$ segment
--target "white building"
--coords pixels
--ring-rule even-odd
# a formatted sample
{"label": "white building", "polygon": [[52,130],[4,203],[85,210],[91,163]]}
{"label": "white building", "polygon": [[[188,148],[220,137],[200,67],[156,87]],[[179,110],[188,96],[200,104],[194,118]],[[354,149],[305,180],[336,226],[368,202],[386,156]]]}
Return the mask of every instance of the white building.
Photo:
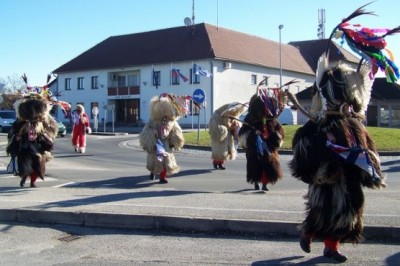
{"label": "white building", "polygon": [[[268,87],[279,87],[282,65],[282,84],[295,79],[299,82],[289,86],[289,90],[294,93],[300,92],[313,84],[315,77],[313,62],[317,60],[324,50],[316,51],[317,57],[304,50],[300,42],[293,45],[283,44],[208,24],[202,23],[197,25],[163,29],[154,31],[110,37],[53,71],[57,76],[56,93],[62,94],[57,98],[71,103],[72,107],[81,102],[89,113],[95,105],[99,110],[99,121],[114,122],[127,125],[132,125],[149,120],[148,105],[151,98],[165,92],[181,95],[193,96],[195,89],[201,89],[205,94],[205,109],[188,116],[180,119],[180,124],[186,126],[198,121],[202,124],[206,124],[214,110],[227,103],[237,101],[246,103],[255,92],[260,81],[268,77]],[[210,77],[192,74],[194,63],[211,73]],[[186,82],[172,73],[176,68],[187,80]],[[345,59],[346,53],[341,57],[345,60],[358,60],[353,56]],[[63,119],[60,111],[58,117]],[[328,40],[322,40],[325,45]]]}

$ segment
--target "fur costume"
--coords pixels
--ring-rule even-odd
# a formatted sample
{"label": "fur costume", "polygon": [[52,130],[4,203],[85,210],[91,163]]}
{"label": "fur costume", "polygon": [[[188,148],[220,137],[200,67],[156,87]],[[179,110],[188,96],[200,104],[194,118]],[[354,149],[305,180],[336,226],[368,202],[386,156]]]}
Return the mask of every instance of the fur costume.
{"label": "fur costume", "polygon": [[156,174],[160,174],[160,183],[167,183],[167,176],[178,173],[180,169],[175,159],[173,151],[178,151],[184,146],[184,139],[181,127],[178,123],[177,120],[186,113],[186,98],[164,93],[160,96],[156,96],[151,99],[150,106],[150,118],[140,134],[140,145],[147,153],[147,162],[146,167],[150,172],[150,179],[154,179]]}
{"label": "fur costume", "polygon": [[[44,179],[46,168],[46,162],[52,158],[51,153],[58,130],[58,125],[54,118],[49,114],[52,104],[58,104],[46,85],[43,87],[27,87],[26,91],[18,92],[18,96],[14,106],[16,112],[17,118],[8,135],[8,143],[6,151],[12,158],[10,164],[12,164],[14,174],[21,177],[20,186],[23,187],[28,175],[30,178],[30,186],[34,188],[37,177]],[[24,74],[23,79],[27,85],[27,79]],[[63,106],[66,106],[63,101]]]}
{"label": "fur costume", "polygon": [[86,149],[86,134],[87,130],[91,130],[90,125],[89,118],[85,112],[84,106],[80,104],[78,104],[75,109],[73,113],[72,111],[71,118],[73,126],[72,131],[72,144],[74,148],[75,152],[84,153],[85,153]]}
{"label": "fur costume", "polygon": [[[292,144],[294,154],[290,164],[292,175],[310,186],[305,197],[307,216],[300,226],[301,234],[300,245],[304,252],[310,252],[312,238],[320,238],[324,240],[325,247],[323,256],[330,257],[342,263],[348,259],[338,251],[340,242],[358,243],[362,240],[364,197],[362,187],[367,187],[373,189],[379,189],[386,186],[382,175],[378,153],[371,137],[362,123],[363,117],[368,105],[373,81],[374,68],[371,64],[375,60],[369,60],[355,69],[341,63],[334,66],[329,66],[327,56],[329,49],[326,53],[321,56],[316,75],[316,81],[313,87],[313,97],[311,119],[295,133]],[[361,7],[350,18],[364,13]],[[337,29],[343,30],[344,25],[340,24]]]}
{"label": "fur costume", "polygon": [[[255,190],[260,190],[258,182],[262,182],[262,191],[268,191],[267,184],[269,183],[273,184],[282,178],[282,171],[280,166],[278,150],[282,145],[284,138],[284,130],[277,119],[284,107],[283,93],[281,88],[273,88],[261,89],[257,88],[257,93],[253,95],[249,103],[248,113],[239,132],[239,141],[242,147],[246,149],[247,169],[246,177],[248,182],[255,185]],[[285,86],[293,82],[283,85]]]}
{"label": "fur costume", "polygon": [[211,143],[212,157],[213,161],[213,165],[215,169],[226,169],[223,165],[224,161],[229,160],[235,160],[237,155],[236,144],[238,140],[238,132],[241,126],[240,120],[238,118],[247,108],[246,106],[237,102],[233,102],[235,103],[226,104],[222,106],[215,111],[210,119],[209,124],[209,131]]}

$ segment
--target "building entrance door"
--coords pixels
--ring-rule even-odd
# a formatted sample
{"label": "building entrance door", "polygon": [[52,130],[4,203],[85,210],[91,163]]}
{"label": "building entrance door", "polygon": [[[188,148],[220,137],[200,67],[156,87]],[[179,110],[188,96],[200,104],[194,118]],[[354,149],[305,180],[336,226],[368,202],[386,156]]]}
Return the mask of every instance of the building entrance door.
{"label": "building entrance door", "polygon": [[139,99],[122,99],[120,100],[116,100],[116,121],[117,123],[128,124],[136,124],[140,116],[139,111]]}

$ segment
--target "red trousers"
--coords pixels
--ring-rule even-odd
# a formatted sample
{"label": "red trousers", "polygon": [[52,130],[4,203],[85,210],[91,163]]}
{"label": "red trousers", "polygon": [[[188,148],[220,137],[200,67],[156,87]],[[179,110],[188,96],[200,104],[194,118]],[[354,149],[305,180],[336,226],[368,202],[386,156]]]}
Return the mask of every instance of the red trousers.
{"label": "red trousers", "polygon": [[85,126],[82,124],[78,124],[80,125],[74,125],[72,135],[72,144],[73,146],[82,147],[86,147],[86,141]]}
{"label": "red trousers", "polygon": [[267,183],[268,185],[269,181],[265,171],[263,169],[262,174],[261,183],[266,185]]}

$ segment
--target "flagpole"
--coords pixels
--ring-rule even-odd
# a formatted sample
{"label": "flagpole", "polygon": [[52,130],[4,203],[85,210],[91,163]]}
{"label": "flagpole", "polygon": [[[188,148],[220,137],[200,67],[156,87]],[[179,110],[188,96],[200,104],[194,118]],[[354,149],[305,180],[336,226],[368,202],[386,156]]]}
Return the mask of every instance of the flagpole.
{"label": "flagpole", "polygon": [[169,73],[170,79],[170,87],[169,85],[171,91],[172,81],[172,63],[170,63],[170,75]]}
{"label": "flagpole", "polygon": [[154,85],[155,84],[154,79],[155,81],[154,72],[154,64],[152,64],[152,72],[151,77],[152,75],[151,81],[152,79],[151,85]]}
{"label": "flagpole", "polygon": [[[194,64],[192,60],[192,69],[191,73],[192,71],[191,80],[191,89],[193,95],[193,91],[194,75]],[[193,109],[193,99],[192,97],[191,112],[192,127],[192,131],[194,128]]]}

